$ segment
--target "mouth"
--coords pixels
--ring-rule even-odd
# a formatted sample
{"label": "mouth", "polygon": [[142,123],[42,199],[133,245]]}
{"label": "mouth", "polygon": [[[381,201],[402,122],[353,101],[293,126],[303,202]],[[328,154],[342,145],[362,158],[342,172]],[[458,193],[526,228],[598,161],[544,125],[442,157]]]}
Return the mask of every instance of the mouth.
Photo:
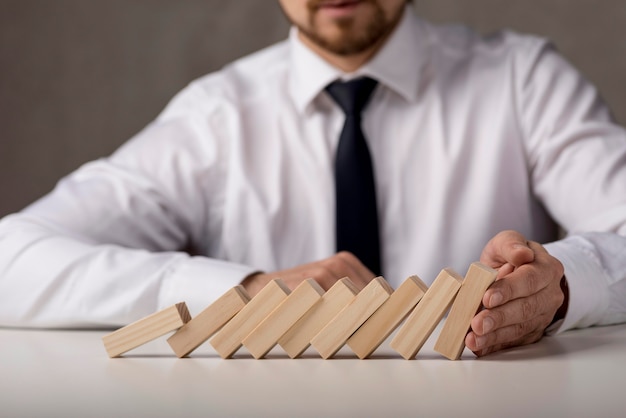
{"label": "mouth", "polygon": [[316,10],[314,11],[320,10],[342,14],[343,13],[350,12],[360,5],[364,1],[360,0],[323,0],[319,1],[311,2],[311,9]]}

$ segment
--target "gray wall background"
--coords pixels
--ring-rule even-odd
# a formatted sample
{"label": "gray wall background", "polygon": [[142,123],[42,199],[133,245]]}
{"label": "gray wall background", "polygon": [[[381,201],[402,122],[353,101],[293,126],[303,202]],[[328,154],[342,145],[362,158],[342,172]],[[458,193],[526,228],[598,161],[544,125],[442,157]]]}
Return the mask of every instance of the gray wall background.
{"label": "gray wall background", "polygon": [[[275,1],[241,0],[0,0],[0,217],[20,209],[51,189],[59,178],[87,161],[107,155],[152,120],[175,93],[196,77],[219,68],[227,62],[284,38],[289,28]],[[416,6],[420,15],[437,22],[463,22],[485,33],[504,27],[545,36],[553,40],[564,55],[595,83],[621,123],[626,123],[626,0],[417,0]]]}

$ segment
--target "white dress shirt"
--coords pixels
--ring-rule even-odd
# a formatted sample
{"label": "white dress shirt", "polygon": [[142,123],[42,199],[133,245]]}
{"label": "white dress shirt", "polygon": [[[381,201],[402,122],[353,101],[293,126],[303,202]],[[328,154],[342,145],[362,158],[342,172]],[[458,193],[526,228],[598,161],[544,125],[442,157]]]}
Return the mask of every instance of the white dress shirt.
{"label": "white dress shirt", "polygon": [[[438,27],[416,18],[410,7],[384,48],[355,74],[342,74],[302,44],[293,28],[288,39],[197,80],[176,96],[159,117],[109,158],[88,163],[61,181],[54,191],[21,212],[0,222],[0,326],[120,326],[176,302],[186,301],[194,315],[253,271],[273,271],[328,257],[335,252],[333,158],[344,115],[322,89],[336,78],[369,75],[380,82],[363,116],[363,127],[373,157],[377,186],[384,276],[394,287],[414,273],[430,284],[443,267],[452,267],[463,275],[490,238],[503,229],[514,229],[539,242],[563,262],[570,289],[570,306],[562,329],[626,321],[626,131],[614,124],[594,88],[543,40],[507,32],[485,39],[462,27]],[[569,234],[559,241],[554,220]],[[181,250],[193,249],[195,257]]]}

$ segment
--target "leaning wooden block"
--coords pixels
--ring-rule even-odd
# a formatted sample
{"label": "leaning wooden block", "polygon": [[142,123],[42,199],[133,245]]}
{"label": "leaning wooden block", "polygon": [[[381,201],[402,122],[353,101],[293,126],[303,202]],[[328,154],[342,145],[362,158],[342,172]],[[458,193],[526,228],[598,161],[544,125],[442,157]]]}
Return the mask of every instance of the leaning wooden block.
{"label": "leaning wooden block", "polygon": [[436,343],[434,349],[453,361],[459,358],[465,346],[465,338],[470,327],[471,320],[477,312],[481,304],[482,299],[487,289],[495,280],[497,275],[497,271],[477,262],[470,265],[467,273]]}
{"label": "leaning wooden block", "polygon": [[347,278],[343,278],[335,283],[322,297],[320,301],[293,325],[278,341],[281,346],[291,358],[298,358],[309,346],[311,341],[328,322],[338,314],[354,297],[358,292],[356,286]]}
{"label": "leaning wooden block", "polygon": [[255,328],[289,295],[290,291],[284,283],[279,278],[270,282],[226,324],[213,337],[210,341],[210,343],[222,358],[230,358],[242,345],[243,339]]}
{"label": "leaning wooden block", "polygon": [[177,329],[181,327],[191,319],[186,304],[181,302],[137,321],[106,335],[102,338],[104,345],[109,357],[117,357],[128,351]]}
{"label": "leaning wooden block", "polygon": [[442,270],[416,307],[394,337],[389,345],[406,359],[413,359],[417,353],[431,334],[450,306],[456,295],[462,283],[463,278],[451,269]]}
{"label": "leaning wooden block", "polygon": [[369,357],[395,329],[417,304],[424,295],[428,288],[417,276],[411,276],[402,283],[398,288],[389,298],[346,342],[359,358],[363,359]]}
{"label": "leaning wooden block", "polygon": [[373,280],[360,292],[356,295],[354,299],[313,338],[311,344],[320,354],[325,359],[332,357],[345,343],[352,334],[385,302],[394,291],[382,277],[378,277]]}
{"label": "leaning wooden block", "polygon": [[279,338],[283,335],[311,308],[320,301],[324,291],[314,279],[309,279],[304,281],[272,312],[243,340],[243,344],[256,359],[262,358],[276,345]]}
{"label": "leaning wooden block", "polygon": [[185,357],[207,340],[225,324],[249,302],[250,298],[247,292],[243,286],[240,285],[232,288],[182,327],[167,340],[172,349],[179,358]]}

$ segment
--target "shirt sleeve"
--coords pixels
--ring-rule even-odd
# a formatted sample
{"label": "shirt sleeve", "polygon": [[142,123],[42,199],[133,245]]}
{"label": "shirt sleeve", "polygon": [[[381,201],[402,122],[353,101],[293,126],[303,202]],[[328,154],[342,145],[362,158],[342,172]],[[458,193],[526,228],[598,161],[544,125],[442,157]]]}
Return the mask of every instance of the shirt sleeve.
{"label": "shirt sleeve", "polygon": [[545,245],[549,252],[563,263],[570,293],[568,312],[558,332],[573,328],[612,324],[626,321],[626,131],[614,121],[595,88],[548,44],[536,44],[523,57],[528,60],[520,84],[519,106],[522,112],[521,123],[528,141],[528,149],[533,191],[551,215],[565,231],[566,237],[559,241]]}
{"label": "shirt sleeve", "polygon": [[3,301],[0,305],[0,326],[69,327],[117,326],[126,324],[182,300],[187,303],[193,316],[253,271],[251,267],[207,257],[189,255],[182,249],[203,247],[199,253],[206,254],[209,231],[206,226],[220,216],[223,181],[216,181],[224,172],[223,151],[213,137],[209,113],[198,111],[193,102],[198,93],[192,90],[175,99],[162,116],[108,158],[88,163],[61,181],[52,192],[21,212],[7,217],[0,222],[0,292]]}

